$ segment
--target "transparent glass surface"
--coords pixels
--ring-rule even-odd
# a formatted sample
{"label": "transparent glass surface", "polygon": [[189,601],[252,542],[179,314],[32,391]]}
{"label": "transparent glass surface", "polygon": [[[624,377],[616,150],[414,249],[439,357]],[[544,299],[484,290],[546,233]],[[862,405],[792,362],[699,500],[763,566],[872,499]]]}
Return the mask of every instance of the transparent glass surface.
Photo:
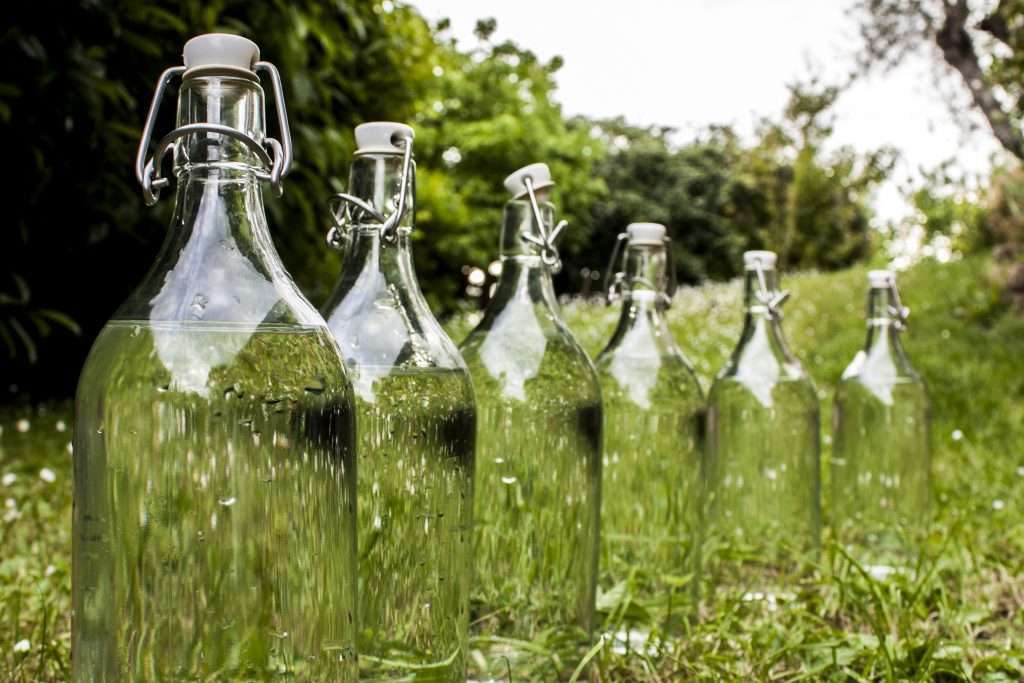
{"label": "transparent glass surface", "polygon": [[[715,379],[708,398],[705,514],[707,525],[702,559],[711,582],[721,589],[740,588],[750,597],[788,593],[793,575],[818,548],[820,537],[819,404],[814,385],[785,343],[779,321],[754,298],[758,278],[749,270],[746,276],[746,314],[741,339],[729,362]],[[776,291],[774,270],[765,272],[768,291]]]}
{"label": "transparent glass surface", "polygon": [[[527,202],[513,201],[506,206],[500,281],[479,326],[471,332],[461,347],[476,389],[479,415],[478,505],[476,511],[475,625],[480,632],[527,638],[546,627],[590,630],[593,626],[600,524],[602,419],[600,390],[594,367],[559,316],[549,269],[523,246],[518,230],[536,230]],[[553,211],[551,204],[543,204],[548,221]]]}
{"label": "transparent glass surface", "polygon": [[[260,188],[246,157],[210,151],[219,144],[215,136],[189,136],[178,157],[176,208],[170,231],[154,269],[97,338],[83,370],[77,394],[74,448],[73,581],[73,678],[77,681],[202,681],[355,680],[355,513],[354,410],[351,390],[339,352],[321,317],[301,296],[281,266],[267,231]],[[214,78],[202,85],[225,118],[207,120],[229,124],[236,109],[251,110],[261,95],[257,84],[238,78]],[[183,96],[198,85],[185,81]]]}
{"label": "transparent glass surface", "polygon": [[882,577],[894,570],[906,570],[914,565],[928,527],[931,484],[929,406],[925,384],[910,365],[901,345],[897,325],[888,309],[894,302],[888,288],[873,288],[869,295],[867,343],[844,372],[837,388],[833,418],[833,454],[831,468],[832,520],[838,541],[844,544],[851,555],[873,573]]}
{"label": "transparent glass surface", "polygon": [[[472,546],[473,489],[476,415],[471,380],[460,355],[429,310],[416,281],[410,245],[412,195],[394,240],[382,238],[380,225],[359,225],[349,235],[341,278],[324,309],[330,329],[338,341],[355,386],[358,430],[359,502],[360,667],[362,680],[407,680],[462,681],[466,679]],[[369,154],[354,160],[350,190],[388,215],[396,208],[402,157]]]}
{"label": "transparent glass surface", "polygon": [[704,397],[691,365],[678,346],[665,321],[665,246],[629,246],[626,251],[626,276],[620,320],[611,339],[596,361],[604,403],[604,444],[602,536],[608,558],[630,565],[657,567],[681,577],[692,570],[693,549],[697,546]]}

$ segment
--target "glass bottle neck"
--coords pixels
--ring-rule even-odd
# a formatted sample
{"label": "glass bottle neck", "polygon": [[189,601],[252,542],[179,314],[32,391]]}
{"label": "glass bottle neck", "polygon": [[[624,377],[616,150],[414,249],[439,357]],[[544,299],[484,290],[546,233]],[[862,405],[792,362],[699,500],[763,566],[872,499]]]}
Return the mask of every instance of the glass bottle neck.
{"label": "glass bottle neck", "polygon": [[[384,235],[383,225],[354,206],[350,209],[357,222],[351,230],[343,268],[343,281],[351,279],[351,284],[363,277],[362,284],[367,284],[366,278],[378,273],[384,286],[396,286],[419,292],[413,265],[410,236],[414,224],[415,172],[410,168],[409,188],[406,195],[403,212],[395,228]],[[398,208],[402,179],[403,156],[392,154],[366,154],[355,157],[350,173],[349,193],[370,205],[385,218],[389,218]]]}
{"label": "glass bottle neck", "polygon": [[500,248],[502,271],[490,306],[500,308],[512,300],[523,300],[542,305],[556,311],[558,307],[553,284],[551,268],[544,263],[540,255],[541,251],[538,246],[523,238],[524,234],[542,237],[543,233],[551,230],[554,220],[554,206],[544,200],[539,202],[540,214],[545,223],[544,230],[537,222],[536,217],[528,200],[512,200],[507,203],[504,209]]}
{"label": "glass bottle neck", "polygon": [[624,278],[622,295],[627,304],[632,303],[646,307],[663,309],[666,302],[665,297],[668,287],[667,262],[667,251],[664,245],[644,245],[627,245],[625,256]]}
{"label": "glass bottle neck", "polygon": [[539,225],[529,200],[513,200],[506,203],[503,214],[500,249],[500,256],[541,256],[540,246],[522,237],[526,234],[541,239],[553,229],[555,212],[554,206],[546,201],[538,201],[543,226]]}
{"label": "glass bottle neck", "polygon": [[759,295],[762,291],[771,294],[779,292],[777,271],[773,268],[761,268],[760,275],[756,269],[749,269],[745,270],[744,287],[744,306],[748,317],[753,315],[758,316],[772,317],[766,305],[760,300]]}
{"label": "glass bottle neck", "polygon": [[869,291],[867,313],[867,336],[864,349],[869,352],[876,352],[880,349],[888,348],[898,353],[902,353],[899,337],[899,320],[894,316],[892,308],[897,304],[891,290],[887,287],[872,287]]}
{"label": "glass bottle neck", "polygon": [[[210,124],[225,126],[240,131],[259,144],[263,144],[266,129],[264,93],[257,78],[235,75],[204,74],[188,77],[184,80],[178,98],[177,125]],[[240,141],[216,133],[198,132],[184,136],[175,149],[175,170],[178,176],[211,166],[230,167],[253,173],[266,170],[250,147]]]}
{"label": "glass bottle neck", "polygon": [[[398,208],[402,183],[403,158],[402,154],[360,154],[353,159],[348,186],[350,194],[364,201],[385,218],[390,218]],[[414,227],[415,207],[415,163],[410,169],[402,215],[395,226],[409,230]],[[371,227],[379,228],[382,224],[354,207],[351,209],[356,217],[356,230]]]}
{"label": "glass bottle neck", "polygon": [[778,293],[778,277],[774,268],[762,268],[760,277],[756,269],[745,270],[744,294],[745,318],[740,340],[734,355],[734,362],[738,363],[749,357],[761,357],[766,353],[781,363],[796,363],[796,359],[788,348],[779,319],[758,296],[763,291],[769,294]]}

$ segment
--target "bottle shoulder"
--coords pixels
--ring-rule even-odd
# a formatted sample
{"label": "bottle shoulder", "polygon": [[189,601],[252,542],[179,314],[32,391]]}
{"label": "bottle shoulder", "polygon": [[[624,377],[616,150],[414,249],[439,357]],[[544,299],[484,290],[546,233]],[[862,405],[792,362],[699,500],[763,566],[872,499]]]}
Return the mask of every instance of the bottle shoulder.
{"label": "bottle shoulder", "polygon": [[399,287],[378,276],[366,282],[336,290],[323,309],[328,329],[337,342],[347,365],[373,367],[385,372],[390,368],[413,370],[435,369],[465,372],[466,366],[455,342],[450,338],[418,292],[408,287]]}
{"label": "bottle shoulder", "polygon": [[495,316],[496,325],[486,326],[483,321],[464,340],[460,349],[471,374],[478,398],[482,402],[493,396],[519,401],[534,400],[564,400],[569,397],[585,402],[600,402],[600,389],[596,369],[590,358],[566,326],[556,316],[542,324],[535,315],[521,316],[514,314]]}

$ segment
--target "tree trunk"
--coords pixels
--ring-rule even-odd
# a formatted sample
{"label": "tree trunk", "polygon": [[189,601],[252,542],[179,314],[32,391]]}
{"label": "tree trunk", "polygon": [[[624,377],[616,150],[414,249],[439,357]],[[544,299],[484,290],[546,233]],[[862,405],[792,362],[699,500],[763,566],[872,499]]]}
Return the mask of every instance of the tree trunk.
{"label": "tree trunk", "polygon": [[954,0],[945,4],[945,19],[935,38],[945,61],[961,75],[970,92],[974,102],[985,116],[996,138],[1005,149],[1024,162],[1024,136],[1019,128],[1004,110],[986,79],[970,36],[966,28],[969,12],[967,0]]}

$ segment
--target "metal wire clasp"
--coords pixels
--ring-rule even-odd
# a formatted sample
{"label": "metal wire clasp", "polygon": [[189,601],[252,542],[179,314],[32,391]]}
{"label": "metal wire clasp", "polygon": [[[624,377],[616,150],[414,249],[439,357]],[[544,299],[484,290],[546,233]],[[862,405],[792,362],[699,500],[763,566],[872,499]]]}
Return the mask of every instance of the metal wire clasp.
{"label": "metal wire clasp", "polygon": [[394,211],[387,218],[369,202],[349,193],[337,193],[328,200],[328,209],[334,223],[328,231],[326,239],[328,245],[336,249],[343,249],[349,234],[354,226],[364,222],[366,215],[381,225],[381,236],[386,242],[393,243],[397,237],[397,227],[406,209],[407,196],[410,192],[415,163],[413,155],[413,139],[409,136],[401,136],[393,140],[394,144],[403,146],[403,159],[398,200]]}
{"label": "metal wire clasp", "polygon": [[909,308],[903,305],[894,279],[889,279],[889,289],[893,299],[894,305],[887,305],[887,311],[894,319],[894,325],[898,331],[906,330],[908,326],[908,319],[911,312]]}
{"label": "metal wire clasp", "polygon": [[541,212],[534,188],[533,179],[527,175],[523,180],[526,188],[534,218],[541,233],[540,237],[524,230],[520,232],[521,239],[539,248],[542,262],[551,269],[552,273],[558,274],[562,267],[562,262],[555,242],[569,223],[565,220],[561,220],[549,233]]}
{"label": "metal wire clasp", "polygon": [[758,288],[754,295],[757,301],[766,308],[770,316],[777,321],[783,319],[782,305],[787,301],[790,296],[790,292],[781,290],[773,292],[769,290],[764,272],[763,265],[760,258],[755,258],[753,261],[755,272],[757,276]]}
{"label": "metal wire clasp", "polygon": [[[625,260],[625,253],[622,247],[628,240],[628,233],[624,232],[617,235],[603,283],[606,305],[610,305],[622,298],[622,291],[626,281],[625,272],[621,269],[617,269],[619,262]],[[648,280],[641,276],[635,276],[634,280],[647,286],[651,289],[657,291],[665,307],[670,308],[677,288],[677,282],[671,246],[671,241],[667,236],[662,240],[666,250],[666,267],[668,279],[666,288],[663,292],[659,285]]]}
{"label": "metal wire clasp", "polygon": [[270,79],[282,141],[266,136],[262,144],[244,132],[221,124],[199,123],[180,126],[161,138],[152,157],[147,157],[159,110],[167,87],[174,78],[183,74],[187,67],[179,66],[166,69],[159,77],[144,126],[135,161],[135,173],[138,181],[142,187],[145,203],[150,206],[158,201],[161,190],[170,185],[170,179],[161,175],[162,162],[168,151],[172,150],[181,138],[194,133],[212,133],[224,136],[245,144],[264,166],[264,170],[256,174],[262,179],[269,180],[275,193],[280,196],[283,191],[282,179],[289,172],[293,158],[292,142],[281,78],[277,69],[269,62],[261,61],[254,64],[254,71],[265,71]]}

